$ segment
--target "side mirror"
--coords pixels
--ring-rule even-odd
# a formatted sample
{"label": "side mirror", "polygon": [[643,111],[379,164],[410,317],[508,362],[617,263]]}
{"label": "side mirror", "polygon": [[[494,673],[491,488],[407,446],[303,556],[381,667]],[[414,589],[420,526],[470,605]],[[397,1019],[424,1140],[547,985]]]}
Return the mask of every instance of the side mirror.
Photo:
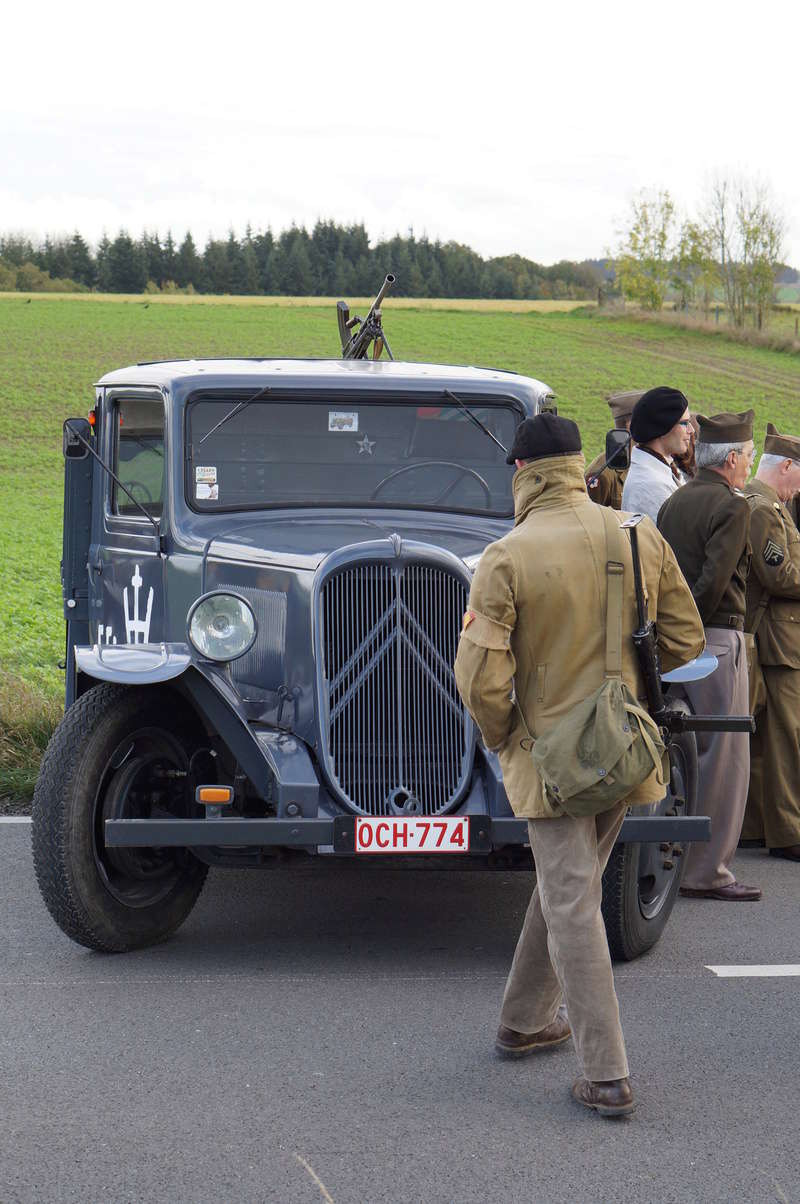
{"label": "side mirror", "polygon": [[85,418],[68,418],[63,425],[63,454],[65,459],[83,459],[89,455],[88,449],[77,436],[81,436],[86,442],[90,442],[92,431],[89,421]]}
{"label": "side mirror", "polygon": [[608,467],[624,468],[628,466],[631,437],[627,431],[615,427],[607,432],[605,444],[605,455]]}

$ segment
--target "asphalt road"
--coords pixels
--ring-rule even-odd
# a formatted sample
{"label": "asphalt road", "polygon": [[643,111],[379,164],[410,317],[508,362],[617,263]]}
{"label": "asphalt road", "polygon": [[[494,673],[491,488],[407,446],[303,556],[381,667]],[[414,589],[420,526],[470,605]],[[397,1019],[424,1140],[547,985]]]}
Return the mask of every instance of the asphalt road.
{"label": "asphalt road", "polygon": [[0,824],[0,1202],[273,1202],[305,1204],[560,1202],[800,1202],[800,1139],[798,1135],[799,977],[718,979],[707,964],[800,962],[800,867],[748,851],[736,864],[740,878],[766,888],[760,905],[680,900],[663,940],[647,958],[617,968],[617,984],[639,1108],[630,1120],[605,1121],[577,1107],[568,1096],[576,1068],[572,1046],[512,1064],[494,1059],[492,1043],[503,983],[531,885],[528,875],[311,869],[265,872],[212,872],[200,902],[181,932],[166,945],[136,954],[108,958],[81,949],[60,934],[39,900],[30,862],[28,826]]}

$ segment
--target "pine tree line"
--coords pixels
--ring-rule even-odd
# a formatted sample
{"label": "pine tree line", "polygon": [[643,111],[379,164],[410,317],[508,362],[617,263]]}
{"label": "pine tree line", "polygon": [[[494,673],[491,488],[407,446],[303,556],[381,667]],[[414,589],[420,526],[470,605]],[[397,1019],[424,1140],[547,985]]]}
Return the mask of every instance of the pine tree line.
{"label": "pine tree line", "polygon": [[49,290],[73,287],[111,293],[178,292],[251,295],[369,296],[376,292],[388,271],[397,276],[393,296],[522,299],[556,298],[593,299],[603,278],[599,263],[563,261],[546,267],[518,255],[484,259],[468,246],[400,235],[372,246],[363,224],[347,226],[319,220],[311,233],[294,225],[275,237],[269,229],[255,234],[249,226],[240,240],[232,230],[226,240],[209,239],[201,252],[188,231],[178,245],[169,231],[165,238],[145,231],[137,240],[122,229],[113,240],[105,235],[94,250],[78,231],[69,238],[46,238],[40,244],[16,235],[0,236],[0,290]]}

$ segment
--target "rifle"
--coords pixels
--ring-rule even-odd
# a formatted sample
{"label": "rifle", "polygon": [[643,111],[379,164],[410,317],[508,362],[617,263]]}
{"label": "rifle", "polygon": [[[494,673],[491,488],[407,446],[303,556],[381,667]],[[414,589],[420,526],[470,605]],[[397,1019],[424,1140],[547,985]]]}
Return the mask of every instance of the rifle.
{"label": "rifle", "polygon": [[755,731],[755,721],[751,715],[694,715],[671,709],[664,697],[655,623],[647,618],[638,545],[638,535],[637,528],[643,516],[635,513],[621,524],[621,528],[628,531],[630,537],[637,608],[638,628],[633,633],[632,637],[644,680],[648,710],[656,723],[670,734],[685,731],[727,731],[751,733]]}
{"label": "rifle", "polygon": [[[367,357],[370,344],[374,341],[373,359],[378,360],[385,345],[390,360],[394,358],[382,328],[381,313],[380,307],[387,291],[395,282],[395,275],[387,274],[380,290],[365,318],[355,315],[350,319],[349,307],[345,301],[337,302],[337,318],[343,359],[362,359]],[[350,333],[358,323],[360,327],[352,334]]]}

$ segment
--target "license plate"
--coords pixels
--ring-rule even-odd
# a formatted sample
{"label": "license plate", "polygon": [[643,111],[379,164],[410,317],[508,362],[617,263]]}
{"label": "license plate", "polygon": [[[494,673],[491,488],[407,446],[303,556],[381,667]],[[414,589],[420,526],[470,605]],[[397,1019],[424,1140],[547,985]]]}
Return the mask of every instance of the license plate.
{"label": "license plate", "polygon": [[467,853],[469,846],[469,817],[454,817],[438,819],[404,818],[383,818],[357,818],[355,837],[355,853],[383,854],[442,853]]}

